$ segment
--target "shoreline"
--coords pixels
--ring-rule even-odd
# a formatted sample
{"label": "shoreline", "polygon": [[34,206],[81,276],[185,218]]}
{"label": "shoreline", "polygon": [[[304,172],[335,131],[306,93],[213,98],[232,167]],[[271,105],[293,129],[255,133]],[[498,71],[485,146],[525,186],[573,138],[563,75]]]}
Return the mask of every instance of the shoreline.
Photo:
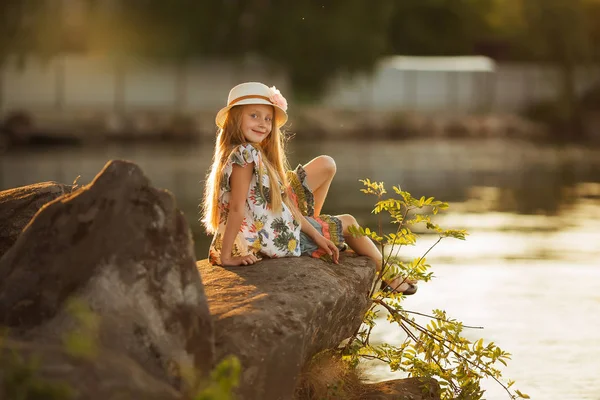
{"label": "shoreline", "polygon": [[[336,110],[316,107],[299,107],[290,116],[290,122],[283,126],[283,131],[293,137],[336,139],[362,139],[367,133],[369,139],[452,138],[511,138],[531,140],[544,140],[600,142],[600,134],[586,135],[582,138],[562,137],[552,133],[552,128],[515,114],[472,114],[420,113],[394,110],[386,111],[366,111]],[[42,146],[96,144],[106,142],[159,142],[182,143],[212,141],[217,130],[214,121],[214,113],[207,111],[185,114],[176,112],[150,111],[111,112],[95,111],[86,112],[22,111],[5,116],[0,127],[0,148],[25,145]]]}

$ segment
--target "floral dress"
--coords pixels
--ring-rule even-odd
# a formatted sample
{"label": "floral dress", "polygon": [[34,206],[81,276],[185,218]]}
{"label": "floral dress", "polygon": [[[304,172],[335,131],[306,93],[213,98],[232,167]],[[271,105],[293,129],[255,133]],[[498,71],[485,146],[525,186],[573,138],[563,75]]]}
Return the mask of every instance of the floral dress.
{"label": "floral dress", "polygon": [[[240,146],[232,152],[224,168],[222,182],[219,194],[219,225],[212,241],[209,251],[209,259],[212,264],[221,264],[220,257],[222,246],[222,240],[228,218],[231,189],[229,180],[233,169],[233,164],[244,166],[250,163],[254,163],[253,172],[245,206],[244,218],[239,231],[234,241],[232,255],[237,256],[252,254],[274,258],[300,256],[300,224],[286,205],[282,203],[282,211],[279,215],[270,209],[269,201],[270,184],[266,169],[262,161],[262,154],[251,144],[240,145]],[[261,193],[259,182],[262,181],[263,189]]]}
{"label": "floral dress", "polygon": [[[270,190],[269,180],[266,169],[263,165],[261,152],[250,144],[240,146],[232,152],[223,171],[223,177],[219,194],[219,225],[209,248],[209,261],[214,265],[221,265],[222,240],[228,218],[230,194],[231,189],[229,181],[233,168],[233,163],[243,166],[253,162],[254,168],[245,205],[245,215],[239,231],[234,241],[231,255],[238,256],[252,254],[274,258],[305,255],[330,261],[330,257],[311,240],[308,236],[301,232],[300,223],[296,220],[286,204],[282,203],[282,212],[279,216],[270,209],[268,198]],[[341,221],[335,216],[324,215],[314,216],[314,199],[313,194],[306,182],[306,172],[300,164],[294,171],[287,171],[286,176],[290,185],[288,193],[302,214],[321,234],[332,241],[341,249],[345,248]],[[258,183],[260,178],[263,185],[262,194]]]}

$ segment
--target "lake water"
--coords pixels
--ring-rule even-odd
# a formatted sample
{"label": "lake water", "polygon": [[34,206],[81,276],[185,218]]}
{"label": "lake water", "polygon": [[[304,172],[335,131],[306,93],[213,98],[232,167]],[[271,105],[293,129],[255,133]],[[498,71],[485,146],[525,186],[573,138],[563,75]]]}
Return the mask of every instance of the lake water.
{"label": "lake water", "polygon": [[[353,214],[364,224],[374,227],[376,219],[369,213],[373,200],[360,193],[360,177],[398,185],[417,196],[434,196],[452,205],[437,221],[446,228],[466,228],[471,233],[465,242],[446,238],[428,257],[436,277],[433,281],[420,285],[419,292],[405,301],[406,309],[427,313],[434,308],[444,308],[451,317],[485,329],[466,331],[469,338],[485,337],[513,355],[505,376],[517,381],[515,386],[535,399],[600,400],[600,312],[600,149],[571,145],[544,145],[518,141],[424,140],[356,142],[303,142],[295,139],[290,147],[290,161],[293,166],[320,154],[329,154],[337,160],[338,172],[323,212]],[[192,226],[199,258],[205,258],[209,242],[197,222],[203,180],[212,155],[212,144],[200,144],[187,146],[113,145],[97,148],[65,148],[19,151],[0,155],[0,189],[48,180],[70,183],[79,175],[79,183],[88,183],[109,159],[128,159],[138,163],[156,186],[171,190]],[[403,339],[397,330],[381,320],[374,339],[392,343]],[[369,379],[378,380],[402,377],[381,365],[368,364]],[[424,234],[418,245],[402,253],[407,257],[419,256],[435,238]],[[501,388],[486,381],[487,399],[508,398]]]}

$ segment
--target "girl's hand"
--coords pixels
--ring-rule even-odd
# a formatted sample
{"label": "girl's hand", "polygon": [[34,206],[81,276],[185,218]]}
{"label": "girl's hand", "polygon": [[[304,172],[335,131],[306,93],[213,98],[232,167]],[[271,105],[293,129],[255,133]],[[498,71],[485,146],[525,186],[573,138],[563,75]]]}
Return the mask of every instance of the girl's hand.
{"label": "girl's hand", "polygon": [[339,264],[339,250],[335,244],[330,240],[326,238],[322,235],[318,235],[318,236],[314,238],[315,244],[320,248],[326,251],[327,254],[331,256],[335,264]]}
{"label": "girl's hand", "polygon": [[225,267],[232,266],[251,265],[261,260],[261,259],[252,254],[249,255],[232,257],[225,257],[221,256],[221,265]]}

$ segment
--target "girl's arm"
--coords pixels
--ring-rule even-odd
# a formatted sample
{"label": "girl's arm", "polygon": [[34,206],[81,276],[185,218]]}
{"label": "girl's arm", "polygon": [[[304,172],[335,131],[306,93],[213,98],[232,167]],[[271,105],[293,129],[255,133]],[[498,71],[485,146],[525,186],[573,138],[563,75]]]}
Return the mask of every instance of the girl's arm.
{"label": "girl's arm", "polygon": [[330,240],[326,238],[303,216],[301,223],[301,231],[311,238],[315,243],[318,247],[326,251],[333,259],[334,263],[339,264],[339,250],[335,244]]}
{"label": "girl's arm", "polygon": [[242,224],[245,214],[245,205],[254,167],[254,163],[248,163],[244,166],[233,164],[230,180],[231,193],[230,197],[228,217],[222,243],[221,256],[221,264],[225,266],[249,265],[259,261],[253,254],[245,256],[232,257],[233,244]]}

